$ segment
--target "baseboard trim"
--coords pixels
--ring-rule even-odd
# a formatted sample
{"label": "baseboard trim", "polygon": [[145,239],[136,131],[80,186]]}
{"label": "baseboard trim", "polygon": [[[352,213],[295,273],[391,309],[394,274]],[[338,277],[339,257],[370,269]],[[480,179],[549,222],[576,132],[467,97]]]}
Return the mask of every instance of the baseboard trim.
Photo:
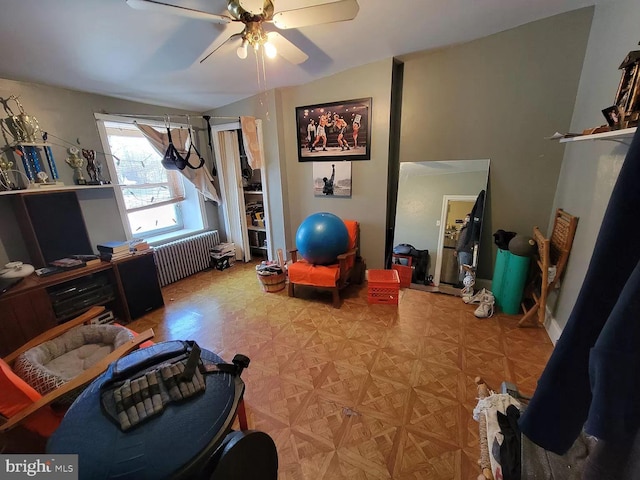
{"label": "baseboard trim", "polygon": [[551,311],[546,307],[544,327],[546,331],[554,346],[555,346],[560,337],[562,333],[562,329],[554,317]]}

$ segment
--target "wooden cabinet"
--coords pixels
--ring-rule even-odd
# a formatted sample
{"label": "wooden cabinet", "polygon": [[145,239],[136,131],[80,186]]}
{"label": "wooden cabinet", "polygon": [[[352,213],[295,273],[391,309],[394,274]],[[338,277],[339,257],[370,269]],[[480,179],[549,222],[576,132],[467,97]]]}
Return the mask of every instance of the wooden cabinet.
{"label": "wooden cabinet", "polygon": [[10,353],[25,343],[30,339],[56,325],[56,321],[49,297],[45,289],[38,289],[0,297],[0,356],[4,356]]}
{"label": "wooden cabinet", "polygon": [[33,273],[0,297],[0,357],[8,354],[39,334],[82,313],[94,305],[103,305],[112,312],[120,323],[127,323],[164,304],[157,276],[153,253],[133,256],[115,263],[103,262],[99,265],[81,268],[45,277],[38,277]]}

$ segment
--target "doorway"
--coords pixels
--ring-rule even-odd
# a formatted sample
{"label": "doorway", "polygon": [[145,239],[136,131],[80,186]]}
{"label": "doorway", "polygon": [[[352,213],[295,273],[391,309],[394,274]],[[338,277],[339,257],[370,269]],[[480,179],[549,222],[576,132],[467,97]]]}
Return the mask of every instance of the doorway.
{"label": "doorway", "polygon": [[[227,241],[235,243],[236,259],[248,262],[255,256],[271,260],[275,257],[271,234],[271,225],[269,211],[266,167],[250,171],[243,148],[242,132],[240,121],[229,124],[215,125],[211,127],[220,183],[224,198],[221,206],[223,211],[225,230]],[[258,142],[263,152],[262,121],[256,119]]]}
{"label": "doorway", "polygon": [[456,253],[456,247],[459,237],[460,231],[464,223],[465,216],[471,212],[478,195],[444,195],[442,205],[442,213],[440,221],[440,227],[438,239],[438,245],[434,278],[434,285],[444,284],[452,286],[457,286],[459,282],[459,268]]}

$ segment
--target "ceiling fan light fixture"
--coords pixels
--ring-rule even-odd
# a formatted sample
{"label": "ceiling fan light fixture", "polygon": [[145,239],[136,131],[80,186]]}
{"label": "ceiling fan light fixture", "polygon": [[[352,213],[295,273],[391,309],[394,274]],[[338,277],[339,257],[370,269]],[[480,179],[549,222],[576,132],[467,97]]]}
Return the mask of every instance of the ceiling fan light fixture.
{"label": "ceiling fan light fixture", "polygon": [[277,55],[277,50],[274,44],[268,41],[264,43],[264,51],[267,57],[272,59],[276,57]]}
{"label": "ceiling fan light fixture", "polygon": [[237,54],[240,59],[246,59],[247,57],[247,48],[248,42],[245,40],[243,40],[241,46],[238,47],[236,51]]}

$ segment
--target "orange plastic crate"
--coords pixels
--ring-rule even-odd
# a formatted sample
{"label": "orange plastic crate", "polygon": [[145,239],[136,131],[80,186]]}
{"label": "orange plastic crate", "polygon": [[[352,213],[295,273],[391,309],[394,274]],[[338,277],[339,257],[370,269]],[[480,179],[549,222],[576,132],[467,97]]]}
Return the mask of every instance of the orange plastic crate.
{"label": "orange plastic crate", "polygon": [[395,269],[398,273],[400,281],[400,288],[406,288],[410,287],[412,276],[413,270],[411,266],[400,265],[398,264],[393,264],[392,267],[394,271]]}
{"label": "orange plastic crate", "polygon": [[398,272],[395,270],[368,270],[368,303],[373,304],[398,304],[400,283]]}

